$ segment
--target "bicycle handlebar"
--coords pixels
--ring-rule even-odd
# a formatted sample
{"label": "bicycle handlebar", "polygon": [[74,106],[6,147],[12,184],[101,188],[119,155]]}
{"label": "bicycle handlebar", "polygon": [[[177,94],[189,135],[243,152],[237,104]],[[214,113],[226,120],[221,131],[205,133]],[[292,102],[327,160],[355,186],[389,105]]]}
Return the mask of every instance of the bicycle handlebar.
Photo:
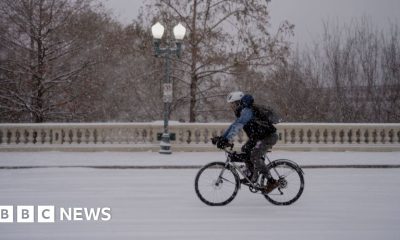
{"label": "bicycle handlebar", "polygon": [[[227,148],[231,148],[229,149],[232,150],[234,146],[234,144],[232,143],[227,143],[227,146],[224,148],[222,149],[225,151],[227,151]],[[218,141],[218,138],[220,137],[213,137],[215,138],[211,138],[211,141],[213,145],[216,145]]]}
{"label": "bicycle handlebar", "polygon": [[232,152],[234,145],[233,143],[229,143],[228,146],[227,146],[223,149],[221,149],[227,153],[232,153]]}
{"label": "bicycle handlebar", "polygon": [[230,146],[231,150],[232,150],[234,146],[234,144],[232,143],[228,143],[228,146],[225,148],[229,148]]}

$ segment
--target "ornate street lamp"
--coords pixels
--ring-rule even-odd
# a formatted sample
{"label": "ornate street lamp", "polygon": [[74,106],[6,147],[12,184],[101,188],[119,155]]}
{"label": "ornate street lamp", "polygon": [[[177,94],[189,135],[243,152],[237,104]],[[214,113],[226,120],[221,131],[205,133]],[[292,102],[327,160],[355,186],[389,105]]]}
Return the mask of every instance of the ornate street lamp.
{"label": "ornate street lamp", "polygon": [[161,139],[160,145],[160,149],[159,153],[164,154],[171,154],[170,134],[169,133],[168,126],[170,109],[172,101],[172,85],[170,77],[170,63],[171,55],[174,54],[179,58],[181,54],[182,45],[182,41],[185,37],[186,29],[183,25],[179,23],[173,28],[173,32],[175,40],[175,47],[171,47],[169,41],[167,41],[167,46],[163,48],[160,47],[161,40],[164,34],[164,27],[158,22],[151,28],[154,41],[154,46],[155,52],[157,57],[162,56],[165,60],[165,72],[163,88],[164,90],[163,94],[164,110],[164,130]]}

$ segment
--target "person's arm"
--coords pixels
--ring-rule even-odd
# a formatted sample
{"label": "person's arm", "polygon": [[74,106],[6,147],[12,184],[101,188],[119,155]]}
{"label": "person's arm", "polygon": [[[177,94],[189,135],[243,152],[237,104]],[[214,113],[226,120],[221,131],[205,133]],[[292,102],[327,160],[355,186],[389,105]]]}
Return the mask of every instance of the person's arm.
{"label": "person's arm", "polygon": [[244,126],[246,124],[252,119],[253,115],[253,113],[251,109],[249,108],[244,108],[241,112],[240,117],[236,119],[234,123],[232,123],[228,129],[225,132],[222,137],[230,141],[235,137]]}

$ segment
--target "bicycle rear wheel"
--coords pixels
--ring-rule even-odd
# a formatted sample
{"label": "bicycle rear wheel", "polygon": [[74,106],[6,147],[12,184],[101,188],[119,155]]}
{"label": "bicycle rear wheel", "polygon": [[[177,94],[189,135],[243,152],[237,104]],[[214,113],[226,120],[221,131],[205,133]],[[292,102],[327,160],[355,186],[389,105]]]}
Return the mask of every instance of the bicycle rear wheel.
{"label": "bicycle rear wheel", "polygon": [[[304,188],[304,178],[303,173],[300,167],[290,161],[284,160],[278,160],[273,163],[269,168],[269,172],[274,179],[278,181],[279,186],[269,193],[264,195],[267,200],[276,205],[289,205],[293,203],[299,199],[303,192]],[[267,179],[263,175],[261,182],[261,186],[263,187],[267,185]]]}
{"label": "bicycle rear wheel", "polygon": [[201,201],[208,205],[213,206],[220,206],[225,205],[229,203],[234,199],[237,194],[240,184],[239,177],[236,171],[226,168],[225,167],[225,163],[221,162],[214,162],[206,165],[200,169],[196,176],[195,181],[195,190],[197,195]]}

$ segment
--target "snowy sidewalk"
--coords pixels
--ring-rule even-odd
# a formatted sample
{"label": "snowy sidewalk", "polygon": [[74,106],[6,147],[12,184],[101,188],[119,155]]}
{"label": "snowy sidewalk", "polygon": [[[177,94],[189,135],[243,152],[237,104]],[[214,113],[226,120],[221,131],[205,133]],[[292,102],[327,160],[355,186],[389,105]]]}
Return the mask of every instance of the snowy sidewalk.
{"label": "snowy sidewalk", "polygon": [[[177,152],[170,155],[162,155],[157,152],[76,152],[0,152],[0,168],[49,167],[99,167],[110,168],[114,167],[129,168],[155,168],[159,167],[172,168],[188,168],[197,167],[213,161],[225,161],[225,154],[222,152]],[[295,152],[277,151],[269,154],[270,160],[282,158],[293,160],[302,166],[311,167],[320,166],[331,167],[362,166],[366,167],[371,166],[379,166],[383,167],[388,166],[400,167],[400,152]]]}
{"label": "snowy sidewalk", "polygon": [[[17,205],[28,206],[53,205],[57,208],[80,207],[94,208],[105,207],[112,209],[112,220],[108,222],[84,221],[71,222],[58,220],[53,224],[33,223],[18,223],[0,224],[1,239],[14,240],[65,240],[69,239],[84,240],[129,240],[133,239],[156,240],[191,240],[216,239],[221,240],[266,239],[352,240],[356,239],[369,240],[381,239],[392,240],[399,240],[400,210],[398,202],[400,191],[397,191],[400,180],[400,169],[381,169],[377,168],[365,169],[305,169],[305,190],[300,199],[292,205],[283,207],[275,206],[268,202],[259,194],[253,194],[246,187],[242,187],[237,197],[229,205],[222,207],[209,207],[202,203],[196,196],[193,183],[198,169],[133,169],[119,170],[111,166],[146,166],[150,168],[160,166],[186,166],[192,168],[213,161],[224,161],[223,152],[203,153],[175,153],[166,156],[155,152],[128,153],[108,152],[85,153],[63,152],[35,152],[33,153],[0,153],[0,203],[4,205]],[[400,152],[395,152],[273,152],[271,158],[289,158],[304,166],[320,164],[327,166],[348,165],[365,165],[400,164]],[[109,166],[109,169],[86,168],[81,166]],[[37,168],[24,169],[23,166],[32,166]],[[64,165],[68,168],[57,168]]]}

